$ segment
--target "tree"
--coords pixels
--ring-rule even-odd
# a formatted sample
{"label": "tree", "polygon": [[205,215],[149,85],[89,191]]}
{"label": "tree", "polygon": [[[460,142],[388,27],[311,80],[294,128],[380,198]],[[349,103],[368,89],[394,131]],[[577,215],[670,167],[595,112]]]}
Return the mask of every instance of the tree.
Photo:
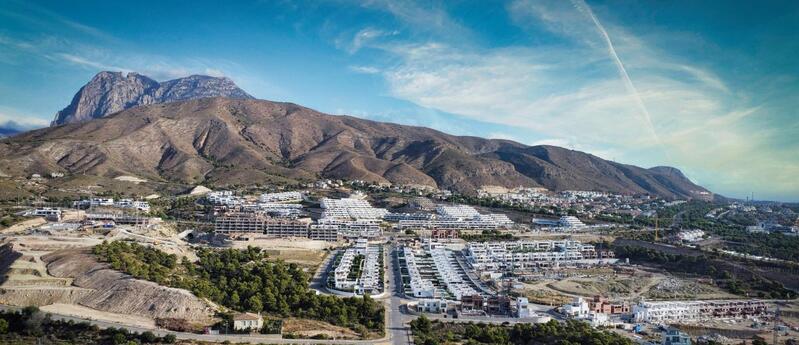
{"label": "tree", "polygon": [[150,331],[146,331],[142,333],[141,334],[140,338],[143,342],[148,343],[155,343],[158,341],[158,337],[153,333]]}
{"label": "tree", "polygon": [[9,327],[9,322],[4,319],[0,319],[0,334],[4,334],[8,333]]}
{"label": "tree", "polygon": [[173,334],[171,333],[166,335],[162,338],[162,342],[164,343],[171,344],[176,342],[176,336]]}
{"label": "tree", "polygon": [[247,301],[247,308],[252,311],[255,312],[261,312],[263,309],[263,305],[261,299],[256,295],[252,295]]}
{"label": "tree", "polygon": [[112,340],[114,344],[119,345],[126,344],[127,342],[127,337],[124,333],[118,332],[113,335]]}

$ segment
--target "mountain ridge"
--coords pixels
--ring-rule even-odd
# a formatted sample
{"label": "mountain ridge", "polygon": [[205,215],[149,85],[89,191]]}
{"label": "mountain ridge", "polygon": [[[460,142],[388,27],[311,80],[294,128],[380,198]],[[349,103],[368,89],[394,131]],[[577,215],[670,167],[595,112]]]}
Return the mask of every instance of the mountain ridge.
{"label": "mountain ridge", "polygon": [[124,73],[118,72],[102,71],[97,74],[75,94],[70,104],[56,114],[51,126],[100,118],[124,110],[142,105],[166,103],[176,101],[218,96],[246,99],[254,98],[239,87],[231,80],[225,77],[220,78],[201,75],[191,75],[186,77],[160,82],[146,76],[133,72]]}
{"label": "mountain ridge", "polygon": [[649,169],[607,161],[589,154],[552,146],[527,146],[513,141],[451,135],[428,128],[378,122],[342,115],[328,115],[294,104],[261,100],[214,97],[138,106],[98,119],[36,130],[0,141],[0,170],[7,174],[27,174],[35,172],[60,171],[108,176],[131,175],[190,184],[203,183],[257,183],[280,178],[310,180],[321,177],[330,178],[358,179],[376,182],[423,185],[469,193],[486,185],[544,187],[555,191],[572,189],[606,191],[627,194],[650,194],[672,199],[704,197],[707,190],[694,184],[675,168],[656,167]]}

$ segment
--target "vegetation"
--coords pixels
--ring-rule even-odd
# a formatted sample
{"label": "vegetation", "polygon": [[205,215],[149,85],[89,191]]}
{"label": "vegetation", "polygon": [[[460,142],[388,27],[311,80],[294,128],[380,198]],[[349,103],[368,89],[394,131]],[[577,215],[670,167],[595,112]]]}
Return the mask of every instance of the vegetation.
{"label": "vegetation", "polygon": [[172,254],[168,254],[156,249],[132,243],[128,243],[120,241],[111,242],[109,243],[105,242],[92,248],[92,251],[101,261],[109,263],[113,269],[125,272],[137,278],[147,280],[153,281],[161,285],[174,285],[182,280],[177,269],[177,257]]}
{"label": "vegetation", "polygon": [[736,264],[726,262],[722,259],[712,258],[705,254],[697,255],[670,254],[648,248],[633,246],[618,246],[614,248],[617,257],[625,257],[634,262],[645,262],[660,265],[670,272],[687,273],[708,276],[716,280],[718,285],[731,293],[739,295],[745,295],[756,291],[757,297],[782,298],[796,298],[796,293],[786,288],[781,283],[767,279],[742,268],[737,268]]}
{"label": "vegetation", "polygon": [[185,259],[176,265],[176,256],[136,244],[117,241],[98,245],[92,250],[101,261],[108,262],[115,268],[139,278],[146,279],[165,285],[189,290],[199,297],[206,298],[234,310],[244,312],[262,312],[282,317],[291,316],[325,321],[335,325],[348,327],[364,335],[372,332],[383,333],[384,310],[382,305],[370,298],[340,298],[324,295],[317,295],[308,288],[309,277],[295,264],[288,264],[280,260],[271,260],[258,248],[250,247],[245,250],[226,249],[222,250],[200,249],[197,254],[199,260],[193,263]]}
{"label": "vegetation", "polygon": [[102,330],[95,326],[85,322],[77,323],[70,321],[53,320],[48,316],[40,312],[34,307],[28,307],[19,312],[0,312],[0,344],[34,344],[41,343],[56,344],[100,344],[109,345],[132,344],[170,344],[176,342],[176,337],[170,334],[160,338],[151,332],[136,333],[121,329],[110,328]]}
{"label": "vegetation", "polygon": [[362,262],[364,261],[365,257],[364,255],[357,255],[353,258],[351,266],[347,279],[350,280],[355,280],[355,279],[360,277],[362,268]]}
{"label": "vegetation", "polygon": [[0,229],[8,227],[21,221],[25,220],[25,217],[16,215],[16,213],[20,211],[19,209],[8,207],[9,208],[3,207],[0,210]]}
{"label": "vegetation", "polygon": [[509,345],[546,344],[573,344],[632,345],[631,341],[619,335],[609,332],[594,329],[586,323],[572,320],[562,323],[553,320],[543,324],[516,324],[512,326],[497,325],[480,323],[447,323],[436,321],[431,321],[423,316],[411,321],[411,330],[416,344],[431,345],[449,343]]}
{"label": "vegetation", "polygon": [[498,230],[483,230],[481,234],[464,234],[460,236],[464,241],[475,242],[502,241],[513,241],[518,240],[518,238],[509,233],[503,233]]}
{"label": "vegetation", "polygon": [[[692,200],[684,203],[657,210],[660,230],[660,240],[677,232],[676,227],[672,229],[672,224],[682,229],[701,229],[713,236],[719,237],[724,240],[723,246],[727,249],[751,255],[763,256],[785,260],[799,262],[799,236],[791,236],[779,233],[750,233],[746,230],[746,226],[754,225],[756,221],[754,215],[745,213],[738,213],[726,216],[722,219],[705,217],[711,211],[724,205],[700,200]],[[655,221],[653,217],[634,217],[627,215],[602,215],[596,218],[605,221],[629,224],[634,228],[647,227],[655,227]],[[654,241],[654,233],[632,231],[620,234],[625,238],[649,241]]]}

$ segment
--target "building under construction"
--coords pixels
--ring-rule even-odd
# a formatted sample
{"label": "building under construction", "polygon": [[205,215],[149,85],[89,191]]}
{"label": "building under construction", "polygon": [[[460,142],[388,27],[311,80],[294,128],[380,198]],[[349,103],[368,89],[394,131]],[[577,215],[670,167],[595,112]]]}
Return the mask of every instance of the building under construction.
{"label": "building under construction", "polygon": [[231,212],[217,217],[214,224],[216,233],[225,234],[248,233],[260,233],[276,237],[309,237],[310,219],[296,219],[272,218],[259,213],[255,213]]}

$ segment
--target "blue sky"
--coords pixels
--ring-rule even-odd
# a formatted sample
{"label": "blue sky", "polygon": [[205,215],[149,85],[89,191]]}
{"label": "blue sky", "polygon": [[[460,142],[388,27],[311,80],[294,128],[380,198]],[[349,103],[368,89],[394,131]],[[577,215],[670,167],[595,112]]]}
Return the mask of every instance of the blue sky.
{"label": "blue sky", "polygon": [[226,75],[257,98],[294,102],[326,112],[435,128],[453,134],[511,139],[527,144],[551,144],[593,153],[607,159],[644,166],[669,165],[682,169],[693,181],[727,196],[743,197],[753,192],[758,199],[799,201],[799,34],[799,2],[601,1],[457,1],[439,2],[385,1],[242,1],[222,6],[215,2],[21,1],[0,1],[0,124],[9,120],[28,127],[45,126],[84,83],[100,70],[136,71],[162,81],[191,74]]}

